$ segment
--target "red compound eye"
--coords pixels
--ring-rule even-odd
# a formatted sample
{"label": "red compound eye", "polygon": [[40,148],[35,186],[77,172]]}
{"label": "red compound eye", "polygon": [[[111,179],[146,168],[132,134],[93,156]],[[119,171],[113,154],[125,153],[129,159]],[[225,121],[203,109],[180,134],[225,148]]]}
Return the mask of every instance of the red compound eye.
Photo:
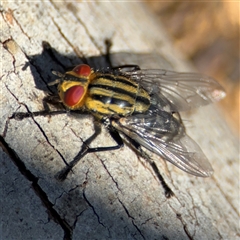
{"label": "red compound eye", "polygon": [[83,87],[78,85],[79,86],[74,86],[68,89],[65,93],[64,98],[64,102],[66,105],[71,107],[77,104],[82,97],[82,96],[84,93],[84,89]]}
{"label": "red compound eye", "polygon": [[78,74],[78,75],[85,76],[89,76],[91,72],[91,69],[89,65],[83,64],[79,64],[81,65],[76,66],[72,71]]}

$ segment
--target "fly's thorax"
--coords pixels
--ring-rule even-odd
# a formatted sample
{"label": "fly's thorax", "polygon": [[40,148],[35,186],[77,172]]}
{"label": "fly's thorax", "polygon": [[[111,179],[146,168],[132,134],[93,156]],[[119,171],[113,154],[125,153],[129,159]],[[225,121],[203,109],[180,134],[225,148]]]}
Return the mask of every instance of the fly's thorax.
{"label": "fly's thorax", "polygon": [[88,90],[88,95],[86,99],[85,105],[88,110],[107,116],[117,115],[122,116],[128,116],[134,113],[141,113],[147,111],[150,105],[150,97],[147,91],[140,87],[138,83],[124,76],[118,76],[107,73],[103,73],[97,72],[94,78],[89,85]]}

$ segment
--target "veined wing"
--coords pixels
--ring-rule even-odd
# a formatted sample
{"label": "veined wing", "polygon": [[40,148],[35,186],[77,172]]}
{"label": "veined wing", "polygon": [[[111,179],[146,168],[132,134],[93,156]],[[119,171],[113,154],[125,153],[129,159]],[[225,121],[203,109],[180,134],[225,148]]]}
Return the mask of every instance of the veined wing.
{"label": "veined wing", "polygon": [[138,70],[128,71],[124,72],[124,74],[138,82],[142,86],[151,93],[155,94],[165,102],[170,102],[170,111],[184,111],[200,106],[206,105],[212,102],[218,101],[225,97],[226,93],[219,83],[218,83],[212,78],[201,74],[191,73],[177,73],[177,72],[158,69],[154,70],[149,69],[143,70]]}
{"label": "veined wing", "polygon": [[[170,162],[179,168],[191,174],[202,177],[206,177],[210,176],[213,172],[212,168],[206,157],[200,148],[190,137],[186,135],[183,125],[179,122],[180,126],[176,127],[174,132],[172,129],[164,125],[162,120],[162,114],[167,112],[158,111],[147,115],[141,114],[130,116],[125,118],[121,118],[117,121],[112,122],[112,125],[118,130],[122,132],[126,135],[133,139],[141,145],[160,156],[164,159]],[[174,117],[169,121],[174,121]]]}

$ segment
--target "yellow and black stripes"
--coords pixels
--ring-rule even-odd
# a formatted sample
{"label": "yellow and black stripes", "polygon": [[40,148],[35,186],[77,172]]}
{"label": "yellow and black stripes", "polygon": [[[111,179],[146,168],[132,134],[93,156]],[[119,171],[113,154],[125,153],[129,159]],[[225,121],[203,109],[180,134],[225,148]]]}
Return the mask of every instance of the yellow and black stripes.
{"label": "yellow and black stripes", "polygon": [[123,75],[115,75],[112,73],[104,73],[100,71],[93,72],[88,65],[79,65],[71,71],[66,73],[62,79],[58,87],[60,97],[64,105],[71,110],[79,109],[83,107],[87,110],[93,113],[96,117],[101,118],[105,116],[110,116],[114,115],[119,116],[128,116],[135,113],[142,113],[147,111],[151,104],[150,101],[150,95],[135,81]]}
{"label": "yellow and black stripes", "polygon": [[150,104],[150,97],[148,93],[134,81],[130,79],[123,76],[115,76],[111,74],[107,74],[97,72],[91,80],[88,89],[88,96],[85,103],[85,107],[89,110],[98,114],[99,115],[114,115],[125,116],[130,115],[134,113],[140,113],[144,112],[149,108]]}

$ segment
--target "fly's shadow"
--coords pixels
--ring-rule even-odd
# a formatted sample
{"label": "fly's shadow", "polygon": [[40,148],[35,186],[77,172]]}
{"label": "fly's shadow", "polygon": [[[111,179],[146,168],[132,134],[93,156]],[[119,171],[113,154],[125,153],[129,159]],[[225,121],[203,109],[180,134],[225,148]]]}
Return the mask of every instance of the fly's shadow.
{"label": "fly's shadow", "polygon": [[[56,79],[56,75],[55,77],[52,73],[53,69],[54,71],[63,73],[67,71],[72,70],[76,65],[83,64],[87,64],[93,68],[93,69],[97,69],[102,68],[111,67],[111,64],[109,60],[109,55],[108,53],[104,55],[98,56],[89,57],[87,58],[83,56],[81,57],[71,54],[61,54],[55,49],[47,42],[43,40],[42,45],[43,49],[41,54],[34,55],[30,56],[27,56],[29,62],[26,63],[22,69],[23,71],[30,67],[32,74],[34,78],[36,88],[45,92],[54,93],[54,88],[47,85]],[[106,44],[106,51],[108,52],[109,47],[107,42]],[[81,55],[80,51],[78,55]]]}
{"label": "fly's shadow", "polygon": [[79,50],[77,54],[81,57],[71,54],[64,54],[60,53],[49,44],[48,42],[44,41],[42,43],[42,53],[37,55],[27,56],[29,62],[26,63],[22,69],[23,71],[30,67],[32,74],[34,78],[36,88],[45,92],[50,93],[56,93],[54,90],[55,86],[53,87],[48,86],[48,84],[57,78],[52,73],[53,70],[57,72],[65,73],[67,71],[72,70],[76,66],[80,64],[87,64],[95,70],[109,68],[124,65],[138,65],[142,68],[152,68],[152,69],[161,67],[163,69],[172,69],[172,65],[165,59],[161,56],[157,54],[153,53],[137,53],[121,52],[110,54],[111,40],[105,40],[106,46],[105,54],[98,56],[84,57]]}

